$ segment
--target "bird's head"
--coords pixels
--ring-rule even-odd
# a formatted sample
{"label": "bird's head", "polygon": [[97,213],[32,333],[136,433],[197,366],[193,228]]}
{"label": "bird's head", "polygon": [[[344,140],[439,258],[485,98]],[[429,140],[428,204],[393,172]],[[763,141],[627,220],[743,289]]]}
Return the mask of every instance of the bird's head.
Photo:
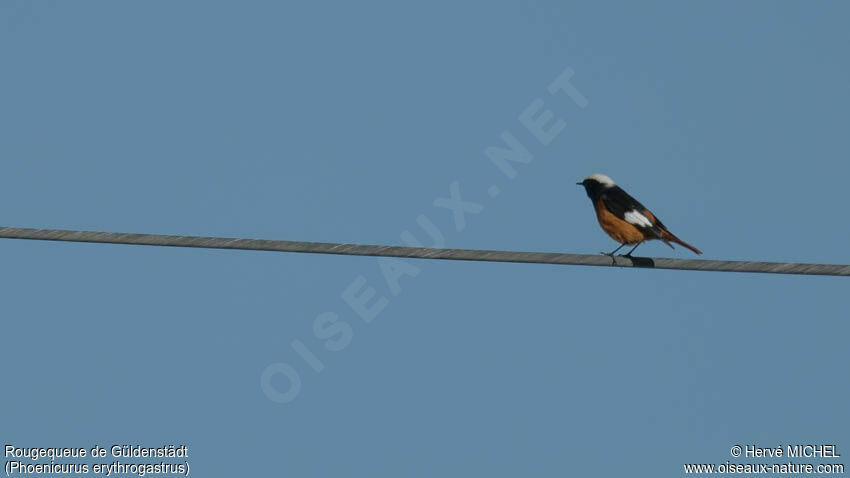
{"label": "bird's head", "polygon": [[594,199],[607,189],[616,186],[615,182],[609,177],[603,174],[596,173],[589,176],[582,181],[583,182],[575,183],[584,187],[588,196],[592,199]]}

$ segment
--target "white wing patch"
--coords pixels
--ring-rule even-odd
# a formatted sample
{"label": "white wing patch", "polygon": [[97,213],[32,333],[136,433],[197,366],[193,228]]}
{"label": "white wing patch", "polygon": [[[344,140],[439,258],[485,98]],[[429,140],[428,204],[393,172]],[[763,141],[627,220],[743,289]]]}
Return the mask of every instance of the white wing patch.
{"label": "white wing patch", "polygon": [[630,223],[639,227],[650,228],[650,229],[654,227],[652,222],[643,214],[636,210],[632,210],[625,212],[624,217],[626,221]]}

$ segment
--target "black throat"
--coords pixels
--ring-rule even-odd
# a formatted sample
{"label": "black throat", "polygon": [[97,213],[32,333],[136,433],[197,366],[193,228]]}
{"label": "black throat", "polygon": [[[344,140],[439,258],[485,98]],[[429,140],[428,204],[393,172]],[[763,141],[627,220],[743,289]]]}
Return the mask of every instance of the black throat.
{"label": "black throat", "polygon": [[581,184],[584,188],[589,198],[594,202],[601,196],[603,192],[607,189],[606,186],[595,180],[584,180]]}

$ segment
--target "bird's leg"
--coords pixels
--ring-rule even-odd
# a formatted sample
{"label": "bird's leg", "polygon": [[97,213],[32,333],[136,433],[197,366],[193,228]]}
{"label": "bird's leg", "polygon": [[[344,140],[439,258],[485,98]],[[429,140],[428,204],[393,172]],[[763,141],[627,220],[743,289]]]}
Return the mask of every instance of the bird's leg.
{"label": "bird's leg", "polygon": [[613,251],[609,253],[602,252],[601,254],[613,257],[613,255],[623,247],[627,244],[621,244],[620,246]]}
{"label": "bird's leg", "polygon": [[642,244],[643,241],[642,241],[638,243],[628,252],[628,253],[623,256],[625,257],[631,257],[635,249]]}

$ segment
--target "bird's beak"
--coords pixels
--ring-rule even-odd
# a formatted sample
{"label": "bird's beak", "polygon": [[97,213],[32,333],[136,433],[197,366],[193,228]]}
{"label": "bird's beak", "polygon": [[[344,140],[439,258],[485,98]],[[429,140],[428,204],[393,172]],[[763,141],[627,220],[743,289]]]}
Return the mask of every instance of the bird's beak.
{"label": "bird's beak", "polygon": [[583,183],[581,182],[577,182],[576,185],[583,185]]}

